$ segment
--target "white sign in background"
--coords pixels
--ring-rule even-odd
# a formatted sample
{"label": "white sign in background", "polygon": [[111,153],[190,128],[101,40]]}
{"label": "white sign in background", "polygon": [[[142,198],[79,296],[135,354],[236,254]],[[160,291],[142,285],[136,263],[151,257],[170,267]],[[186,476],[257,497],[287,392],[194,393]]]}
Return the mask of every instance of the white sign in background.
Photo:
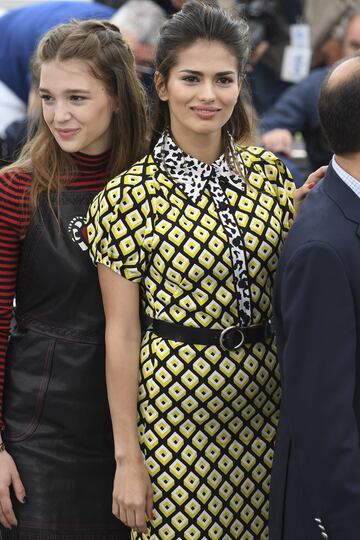
{"label": "white sign in background", "polygon": [[288,82],[296,83],[308,75],[310,70],[312,53],[311,46],[311,35],[309,25],[303,24],[295,24],[290,26],[289,32],[290,36],[290,46],[285,47],[281,71],[281,79]]}

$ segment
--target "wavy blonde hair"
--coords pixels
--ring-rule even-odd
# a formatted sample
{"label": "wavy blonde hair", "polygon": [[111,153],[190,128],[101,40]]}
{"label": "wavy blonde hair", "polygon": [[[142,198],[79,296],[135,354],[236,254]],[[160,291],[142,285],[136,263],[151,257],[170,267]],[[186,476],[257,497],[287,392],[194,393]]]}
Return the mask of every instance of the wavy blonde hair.
{"label": "wavy blonde hair", "polygon": [[[128,45],[123,39],[118,28],[109,22],[95,20],[75,21],[59,25],[44,35],[39,44],[35,54],[32,67],[35,81],[39,81],[42,63],[54,61],[81,60],[87,64],[92,75],[102,81],[108,93],[114,100],[116,111],[113,115],[111,123],[111,132],[112,148],[110,158],[109,178],[113,177],[129,167],[147,152],[147,121],[144,89],[136,74],[133,55]],[[36,119],[35,133],[25,145],[17,161],[6,167],[1,172],[14,169],[32,173],[32,180],[30,191],[30,199],[33,209],[37,207],[40,195],[46,192],[50,201],[50,192],[59,193],[66,184],[70,175],[74,172],[75,166],[69,154],[62,150],[52,135],[41,114]]]}

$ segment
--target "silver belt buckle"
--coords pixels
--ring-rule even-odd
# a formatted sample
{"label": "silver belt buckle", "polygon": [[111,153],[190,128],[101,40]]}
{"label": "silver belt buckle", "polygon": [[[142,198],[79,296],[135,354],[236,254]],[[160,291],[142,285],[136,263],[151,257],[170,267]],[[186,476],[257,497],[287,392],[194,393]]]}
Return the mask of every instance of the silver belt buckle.
{"label": "silver belt buckle", "polygon": [[[236,350],[240,348],[243,345],[245,337],[243,332],[239,327],[235,326],[229,326],[231,327],[226,328],[221,332],[219,340],[220,344],[220,345],[223,349],[227,351]],[[232,348],[227,348],[224,342],[224,339],[229,331],[234,331],[234,330],[238,333],[241,338],[240,342],[234,347]]]}

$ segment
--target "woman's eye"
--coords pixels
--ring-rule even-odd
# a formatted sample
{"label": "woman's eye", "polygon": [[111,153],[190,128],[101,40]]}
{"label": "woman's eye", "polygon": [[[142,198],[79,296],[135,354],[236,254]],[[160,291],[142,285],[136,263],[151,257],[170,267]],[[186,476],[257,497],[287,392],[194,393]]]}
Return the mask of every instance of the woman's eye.
{"label": "woman's eye", "polygon": [[84,101],[86,98],[83,96],[77,95],[74,95],[70,96],[71,101],[78,102]]}
{"label": "woman's eye", "polygon": [[232,81],[233,80],[227,77],[221,77],[220,79],[219,77],[219,82],[222,84],[226,85],[231,83]]}
{"label": "woman's eye", "polygon": [[49,102],[53,99],[52,98],[50,95],[46,94],[40,94],[40,99],[45,102]]}
{"label": "woman's eye", "polygon": [[197,82],[197,80],[198,80],[196,76],[189,76],[191,75],[184,77],[183,80],[187,82]]}

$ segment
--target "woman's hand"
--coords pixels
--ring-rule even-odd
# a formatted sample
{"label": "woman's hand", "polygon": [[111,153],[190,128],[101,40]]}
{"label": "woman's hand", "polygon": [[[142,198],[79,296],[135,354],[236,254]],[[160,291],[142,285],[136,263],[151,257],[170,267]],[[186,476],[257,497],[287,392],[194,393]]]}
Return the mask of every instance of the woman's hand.
{"label": "woman's hand", "polygon": [[23,503],[26,501],[25,496],[25,489],[23,485],[14,461],[7,450],[0,452],[0,522],[5,528],[10,529],[18,524],[14,513],[10,496],[10,486],[12,485],[15,494],[19,502]]}
{"label": "woman's hand", "polygon": [[147,529],[146,518],[153,519],[153,493],[151,481],[141,455],[138,459],[121,460],[117,465],[114,482],[113,499],[113,514],[125,524],[141,533],[147,533]]}
{"label": "woman's hand", "polygon": [[318,169],[309,175],[307,179],[302,186],[295,191],[294,200],[295,214],[296,216],[299,211],[302,203],[305,199],[310,191],[314,188],[317,183],[324,178],[327,170],[327,166],[323,166]]}

